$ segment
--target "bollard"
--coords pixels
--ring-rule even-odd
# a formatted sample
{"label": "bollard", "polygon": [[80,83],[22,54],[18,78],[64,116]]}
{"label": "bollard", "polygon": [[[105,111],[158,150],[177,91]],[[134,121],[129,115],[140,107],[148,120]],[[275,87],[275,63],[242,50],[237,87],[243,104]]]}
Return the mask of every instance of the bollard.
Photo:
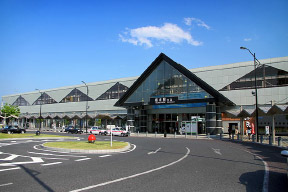
{"label": "bollard", "polygon": [[185,132],[185,138],[187,138],[187,132]]}
{"label": "bollard", "polygon": [[208,139],[210,139],[210,133],[208,133]]}
{"label": "bollard", "polygon": [[238,132],[237,137],[238,142],[240,139],[240,134]]}
{"label": "bollard", "polygon": [[157,132],[155,132],[155,139],[157,136]]}
{"label": "bollard", "polygon": [[146,131],[146,137],[148,137],[148,131]]}
{"label": "bollard", "polygon": [[165,129],[164,133],[164,137],[167,137],[167,133]]}
{"label": "bollard", "polygon": [[252,142],[255,143],[255,135],[253,133],[252,138]]}
{"label": "bollard", "polygon": [[260,135],[260,142],[262,145],[263,141],[263,135]]}
{"label": "bollard", "polygon": [[232,136],[232,140],[234,140],[234,136],[235,136],[233,132]]}
{"label": "bollard", "polygon": [[269,136],[269,145],[272,145],[272,136]]}
{"label": "bollard", "polygon": [[174,132],[174,138],[176,138],[176,132]]}
{"label": "bollard", "polygon": [[220,140],[222,140],[222,131],[220,134]]}
{"label": "bollard", "polygon": [[137,133],[137,136],[139,136],[139,130]]}
{"label": "bollard", "polygon": [[281,147],[282,145],[282,138],[280,137],[278,137],[278,146]]}

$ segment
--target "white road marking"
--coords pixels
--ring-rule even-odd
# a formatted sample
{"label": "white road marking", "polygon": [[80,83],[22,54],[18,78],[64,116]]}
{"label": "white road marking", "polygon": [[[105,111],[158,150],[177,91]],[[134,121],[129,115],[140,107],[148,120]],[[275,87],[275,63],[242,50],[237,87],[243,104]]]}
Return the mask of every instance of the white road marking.
{"label": "white road marking", "polygon": [[58,164],[61,164],[63,162],[52,162],[54,163],[41,164],[41,166],[46,166]]}
{"label": "white road marking", "polygon": [[269,181],[269,167],[267,163],[259,156],[249,151],[245,150],[242,150],[253,155],[262,161],[265,167],[265,172],[263,180],[263,183],[262,192],[268,192],[269,190],[268,191]]}
{"label": "white road marking", "polygon": [[128,151],[120,152],[118,153],[127,153],[135,150],[136,149],[136,145],[132,144],[130,144],[134,146],[133,147],[132,149]]}
{"label": "white road marking", "polygon": [[222,155],[222,152],[221,154],[220,149],[216,149],[212,148],[215,153],[219,155]]}
{"label": "white road marking", "polygon": [[4,184],[0,184],[0,187],[10,185],[14,184],[12,183],[8,183]]}
{"label": "white road marking", "polygon": [[20,167],[16,167],[14,168],[10,168],[4,169],[0,169],[0,172],[4,171],[15,170],[20,169]]}
{"label": "white road marking", "polygon": [[11,155],[8,157],[4,159],[0,159],[0,162],[1,160],[4,161],[12,160],[18,157],[20,155],[11,154],[13,155]]}
{"label": "white road marking", "polygon": [[11,143],[16,143],[16,141],[11,141]]}
{"label": "white road marking", "polygon": [[1,163],[0,166],[13,166],[27,164],[35,163],[39,163],[44,162],[41,158],[37,157],[29,157],[34,161],[20,162],[5,163]]}
{"label": "white road marking", "polygon": [[129,176],[125,177],[110,181],[102,183],[95,185],[89,186],[84,188],[78,189],[69,192],[78,192],[95,188],[102,186],[108,185],[114,183],[129,179],[133,178],[147,174],[151,173],[152,172],[160,170],[173,165],[183,160],[188,157],[189,153],[190,153],[190,149],[186,147],[187,151],[187,153],[181,158],[175,161],[163,166],[153,169],[143,172]]}
{"label": "white road marking", "polygon": [[90,158],[85,158],[76,160],[74,161],[82,161],[92,159]]}
{"label": "white road marking", "polygon": [[86,157],[88,156],[84,156],[72,155],[60,155],[47,153],[43,153],[31,152],[28,151],[28,153],[36,154],[40,155],[49,156],[63,156],[76,157]]}
{"label": "white road marking", "polygon": [[161,151],[161,148],[159,148],[155,151],[149,152],[147,153],[148,155],[157,153],[160,149]]}
{"label": "white road marking", "polygon": [[256,154],[244,149],[233,147],[233,148],[244,151],[256,157],[261,160],[264,165],[265,169],[264,177],[263,179],[263,183],[262,192],[268,192],[269,190],[268,191],[269,187],[268,189],[269,183],[269,167],[268,165],[260,156],[256,155]]}
{"label": "white road marking", "polygon": [[112,155],[101,155],[103,156],[98,156],[102,158],[103,157],[108,157]]}
{"label": "white road marking", "polygon": [[46,159],[59,160],[68,160],[70,159],[62,158],[51,158],[45,157],[41,157],[42,159]]}
{"label": "white road marking", "polygon": [[[45,151],[57,153],[70,154],[72,153],[70,152],[65,152],[57,151],[49,150],[39,149],[36,147],[40,145],[35,145],[33,148],[40,151]],[[80,157],[79,155],[78,157]],[[85,157],[84,155],[83,157]]]}
{"label": "white road marking", "polygon": [[14,145],[11,143],[0,143],[0,147],[5,146]]}

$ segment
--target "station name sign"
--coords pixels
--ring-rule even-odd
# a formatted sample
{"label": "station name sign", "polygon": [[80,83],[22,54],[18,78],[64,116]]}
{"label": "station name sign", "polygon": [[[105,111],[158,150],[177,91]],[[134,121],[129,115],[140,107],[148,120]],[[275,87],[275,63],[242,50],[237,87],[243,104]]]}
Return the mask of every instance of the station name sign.
{"label": "station name sign", "polygon": [[150,98],[150,105],[154,105],[169,104],[174,104],[178,103],[178,97],[162,97],[158,98]]}

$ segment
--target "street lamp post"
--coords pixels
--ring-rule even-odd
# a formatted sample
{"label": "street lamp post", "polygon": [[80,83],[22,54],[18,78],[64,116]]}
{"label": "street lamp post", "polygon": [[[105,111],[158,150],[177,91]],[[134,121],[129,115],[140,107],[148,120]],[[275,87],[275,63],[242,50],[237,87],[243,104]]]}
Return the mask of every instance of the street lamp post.
{"label": "street lamp post", "polygon": [[87,84],[83,81],[81,82],[84,83],[87,89],[86,96],[86,111],[85,120],[85,124],[86,134],[88,132],[87,127],[87,117],[88,103],[88,88]]}
{"label": "street lamp post", "polygon": [[43,93],[38,89],[35,89],[39,91],[40,95],[40,103],[39,101],[40,105],[40,110],[39,117],[40,123],[39,132],[41,130],[42,124],[42,119],[41,121],[42,117],[42,113],[41,115],[42,109],[42,97]]}
{"label": "street lamp post", "polygon": [[261,65],[261,64],[257,58],[256,59],[255,53],[253,54],[248,48],[244,47],[240,47],[240,49],[247,50],[248,50],[251,55],[253,56],[254,60],[254,79],[255,83],[254,81],[255,95],[255,103],[256,113],[255,117],[256,119],[255,123],[256,133],[256,137],[258,143],[259,141],[259,134],[258,130],[259,132],[258,125],[258,99],[257,82],[257,77],[256,72],[257,64],[260,65]]}

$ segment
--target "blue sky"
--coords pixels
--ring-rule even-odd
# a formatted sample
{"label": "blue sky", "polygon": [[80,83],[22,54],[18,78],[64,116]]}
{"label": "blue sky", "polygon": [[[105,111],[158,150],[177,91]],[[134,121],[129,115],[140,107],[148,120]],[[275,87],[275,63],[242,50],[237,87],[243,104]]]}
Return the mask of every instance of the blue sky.
{"label": "blue sky", "polygon": [[243,45],[255,53],[258,59],[288,56],[288,0],[205,0],[201,1],[197,0],[160,1],[152,0],[139,1],[131,0],[113,1],[107,0],[0,0],[0,96],[33,91],[37,88],[41,90],[81,84],[81,81],[90,82],[101,81],[125,77],[139,76],[162,51],[169,57],[189,69],[200,67],[254,60],[248,51],[238,49]]}

